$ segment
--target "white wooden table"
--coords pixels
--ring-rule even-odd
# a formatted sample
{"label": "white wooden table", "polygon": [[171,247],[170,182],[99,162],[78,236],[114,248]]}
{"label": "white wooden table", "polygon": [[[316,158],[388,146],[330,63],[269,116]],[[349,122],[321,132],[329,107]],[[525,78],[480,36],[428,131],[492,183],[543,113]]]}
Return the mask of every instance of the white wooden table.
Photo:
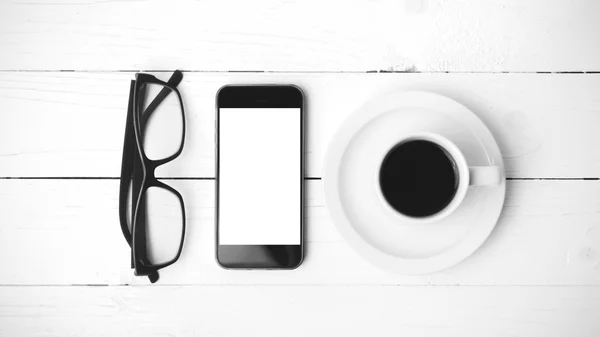
{"label": "white wooden table", "polygon": [[[600,33],[600,2],[593,0],[568,1],[520,0],[244,1],[42,1],[19,0],[0,2],[0,336],[247,336],[345,336],[600,336]],[[381,271],[365,262],[338,236],[325,208],[320,178],[324,152],[334,131],[349,114],[373,95],[396,89],[422,89],[444,94],[466,105],[486,122],[502,149],[509,179],[505,207],[497,227],[482,248],[464,262],[443,272],[422,276],[402,276]],[[217,88],[228,83],[296,83],[307,94],[307,253],[304,264],[295,271],[224,271],[214,262],[214,98]],[[163,271],[157,284],[133,277],[129,265],[129,249],[121,234],[117,217],[118,182],[129,82],[135,72],[145,70],[164,78],[175,68],[186,70],[181,87],[188,116],[188,133],[183,156],[158,173],[182,193],[187,206],[188,231],[181,261]]]}

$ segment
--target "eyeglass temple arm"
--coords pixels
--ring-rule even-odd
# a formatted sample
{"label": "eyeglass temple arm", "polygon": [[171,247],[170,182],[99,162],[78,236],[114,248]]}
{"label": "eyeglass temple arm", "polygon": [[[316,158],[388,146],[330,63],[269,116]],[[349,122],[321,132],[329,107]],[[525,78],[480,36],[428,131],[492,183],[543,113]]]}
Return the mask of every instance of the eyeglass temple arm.
{"label": "eyeglass temple arm", "polygon": [[[149,118],[159,105],[172,91],[169,87],[164,87],[146,109],[143,113],[140,120],[142,129],[144,128]],[[181,71],[175,69],[175,71],[167,83],[172,86],[175,87],[182,81],[183,75]]]}
{"label": "eyeglass temple arm", "polygon": [[[130,197],[136,200],[136,196],[130,195],[127,182],[133,178],[135,169],[134,164],[134,157],[136,154],[133,142],[133,122],[132,118],[133,108],[133,94],[135,81],[131,81],[126,123],[125,138],[124,142],[121,175],[119,203],[119,211],[120,223],[123,235],[130,246],[132,247],[132,235],[130,232],[126,215],[127,199]],[[131,269],[134,265],[133,248],[131,248],[130,261]],[[148,276],[153,284],[158,278],[158,274],[154,275]],[[132,205],[134,202],[132,199]]]}
{"label": "eyeglass temple arm", "polygon": [[131,80],[125,131],[120,182],[119,207],[119,218],[122,232],[127,242],[131,245],[132,236],[129,229],[126,215],[127,201],[130,196],[129,189],[129,182],[133,173],[133,158],[134,152],[132,136],[133,136],[132,111],[133,101],[134,81]]}

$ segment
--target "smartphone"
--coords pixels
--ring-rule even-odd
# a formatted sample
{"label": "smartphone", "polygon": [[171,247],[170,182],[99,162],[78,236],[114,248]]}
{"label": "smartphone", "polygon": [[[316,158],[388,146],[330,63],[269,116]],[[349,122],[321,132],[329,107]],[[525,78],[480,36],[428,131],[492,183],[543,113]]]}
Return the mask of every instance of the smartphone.
{"label": "smartphone", "polygon": [[298,87],[291,85],[231,85],[222,87],[217,94],[216,106],[216,259],[219,265],[228,269],[293,269],[299,266],[303,259],[304,139],[304,95]]}

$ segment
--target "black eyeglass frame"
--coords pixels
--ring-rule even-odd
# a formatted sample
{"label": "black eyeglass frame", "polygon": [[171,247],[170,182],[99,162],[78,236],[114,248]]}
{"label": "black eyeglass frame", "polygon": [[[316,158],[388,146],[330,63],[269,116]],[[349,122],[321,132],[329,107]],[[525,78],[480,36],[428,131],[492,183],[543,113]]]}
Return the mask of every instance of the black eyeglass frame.
{"label": "black eyeglass frame", "polygon": [[[157,180],[155,176],[156,168],[172,161],[178,157],[183,150],[185,137],[186,124],[182,97],[176,86],[181,82],[182,73],[176,70],[168,82],[161,81],[152,75],[139,73],[131,84],[123,154],[123,158],[120,183],[119,213],[122,232],[125,238],[132,249],[132,266],[137,276],[148,276],[152,284],[158,280],[158,271],[176,262],[182,253],[186,227],[186,221],[184,201],[180,193],[170,186]],[[179,201],[182,218],[182,230],[180,242],[177,253],[173,259],[159,264],[154,264],[149,261],[146,246],[146,192],[151,187],[162,188],[174,194]],[[180,106],[182,121],[182,134],[179,149],[173,154],[163,159],[157,160],[148,159],[143,146],[143,130],[152,114],[163,100],[172,92],[176,93]],[[144,111],[144,105],[145,89],[147,84],[155,84],[164,87]],[[129,182],[132,182],[132,218],[130,231],[127,220],[127,200],[129,196]]]}

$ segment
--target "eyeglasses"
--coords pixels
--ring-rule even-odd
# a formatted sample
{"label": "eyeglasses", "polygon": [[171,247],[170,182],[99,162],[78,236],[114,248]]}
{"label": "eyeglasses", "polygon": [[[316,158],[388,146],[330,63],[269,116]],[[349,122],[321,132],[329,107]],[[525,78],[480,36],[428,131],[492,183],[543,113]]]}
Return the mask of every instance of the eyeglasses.
{"label": "eyeglasses", "polygon": [[148,276],[152,284],[158,280],[158,270],[166,267],[176,262],[182,253],[186,224],[185,210],[183,199],[178,191],[158,180],[155,176],[155,169],[176,159],[182,153],[185,136],[185,116],[181,94],[176,87],[181,82],[183,74],[178,70],[173,73],[168,82],[164,82],[151,75],[141,73],[135,74],[135,80],[131,81],[122,162],[120,182],[119,209],[120,224],[124,236],[131,248],[131,265],[136,276]]}

